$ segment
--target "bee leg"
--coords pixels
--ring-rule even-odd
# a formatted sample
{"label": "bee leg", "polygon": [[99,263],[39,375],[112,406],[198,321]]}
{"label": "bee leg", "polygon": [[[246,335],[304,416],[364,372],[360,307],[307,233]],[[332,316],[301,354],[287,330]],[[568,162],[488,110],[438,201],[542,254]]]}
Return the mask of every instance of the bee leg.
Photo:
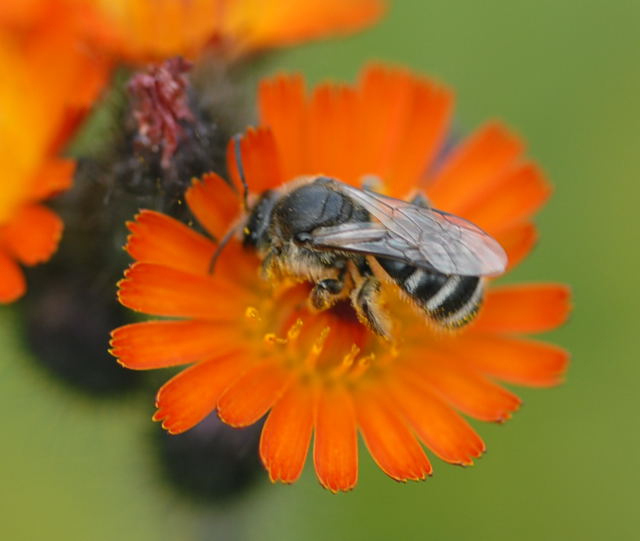
{"label": "bee leg", "polygon": [[316,283],[311,291],[309,299],[312,307],[316,310],[321,311],[330,308],[341,297],[344,290],[344,281],[341,277],[336,279],[330,278],[322,280]]}
{"label": "bee leg", "polygon": [[360,321],[367,325],[372,331],[381,336],[388,338],[390,337],[390,323],[383,311],[379,302],[379,296],[381,285],[378,279],[372,275],[364,276],[358,273],[354,279],[356,284],[351,294],[352,304]]}
{"label": "bee leg", "polygon": [[334,261],[332,266],[338,270],[336,278],[328,278],[318,281],[314,286],[309,297],[309,301],[312,308],[318,311],[326,310],[332,306],[340,299],[346,296],[347,292],[345,288],[345,278],[347,269],[344,261]]}

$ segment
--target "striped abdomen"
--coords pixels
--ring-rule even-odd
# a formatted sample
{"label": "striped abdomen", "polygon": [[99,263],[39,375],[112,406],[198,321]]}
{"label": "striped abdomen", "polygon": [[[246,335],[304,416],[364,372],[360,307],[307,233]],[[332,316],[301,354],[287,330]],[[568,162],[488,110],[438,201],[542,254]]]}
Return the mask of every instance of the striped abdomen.
{"label": "striped abdomen", "polygon": [[419,306],[424,309],[429,317],[438,324],[447,328],[457,328],[469,323],[477,313],[483,298],[483,287],[482,280],[476,276],[467,276],[447,275],[415,267],[405,263],[389,259],[377,257],[377,262],[405,293]]}

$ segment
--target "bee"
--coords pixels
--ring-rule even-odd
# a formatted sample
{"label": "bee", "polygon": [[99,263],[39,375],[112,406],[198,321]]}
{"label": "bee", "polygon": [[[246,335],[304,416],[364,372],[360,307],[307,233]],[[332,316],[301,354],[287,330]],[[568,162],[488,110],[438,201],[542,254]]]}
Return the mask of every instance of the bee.
{"label": "bee", "polygon": [[236,157],[245,192],[246,215],[241,233],[244,247],[255,249],[262,261],[263,275],[268,278],[290,278],[313,283],[309,298],[311,308],[318,311],[329,309],[341,300],[349,300],[359,319],[378,335],[391,338],[390,321],[380,303],[381,283],[386,282],[396,287],[432,322],[441,327],[452,329],[464,326],[477,314],[483,298],[483,277],[502,274],[508,259],[499,243],[478,227],[465,219],[430,207],[425,197],[419,194],[411,201],[400,200],[366,189],[360,189],[326,176],[309,176],[292,181],[278,189],[265,191],[250,206],[247,202],[248,190],[236,146]]}

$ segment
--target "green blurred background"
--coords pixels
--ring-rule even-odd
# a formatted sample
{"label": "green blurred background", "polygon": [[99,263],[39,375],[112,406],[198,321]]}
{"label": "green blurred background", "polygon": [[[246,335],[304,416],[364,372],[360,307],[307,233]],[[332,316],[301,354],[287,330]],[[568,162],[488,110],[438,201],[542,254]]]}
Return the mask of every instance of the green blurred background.
{"label": "green blurred background", "polygon": [[565,386],[547,390],[517,390],[527,403],[506,426],[477,425],[490,450],[473,468],[461,469],[435,460],[435,475],[424,483],[398,484],[385,477],[363,452],[359,486],[351,493],[334,496],[320,488],[308,464],[301,481],[293,486],[269,485],[265,475],[250,496],[222,507],[193,506],[179,499],[157,479],[147,446],[153,402],[143,393],[122,401],[93,401],[73,395],[37,371],[21,349],[16,319],[11,309],[0,309],[0,392],[3,414],[0,454],[0,539],[134,540],[366,540],[637,539],[640,528],[640,423],[638,419],[638,302],[639,232],[635,215],[640,199],[640,3],[636,0],[540,0],[533,2],[498,0],[396,0],[382,24],[356,37],[313,44],[277,53],[259,66],[262,75],[281,68],[303,71],[313,82],[326,78],[351,81],[365,60],[376,59],[401,63],[441,79],[457,91],[457,126],[465,133],[489,118],[501,118],[529,141],[530,154],[546,169],[555,187],[555,196],[539,217],[542,243],[510,279],[561,281],[573,286],[576,306],[571,322],[547,338],[571,350],[574,359]]}

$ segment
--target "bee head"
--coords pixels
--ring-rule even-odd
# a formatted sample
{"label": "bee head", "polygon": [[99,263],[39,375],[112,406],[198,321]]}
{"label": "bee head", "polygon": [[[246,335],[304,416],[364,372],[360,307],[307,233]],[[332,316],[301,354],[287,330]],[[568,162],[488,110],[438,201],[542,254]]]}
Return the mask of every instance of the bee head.
{"label": "bee head", "polygon": [[264,239],[268,231],[271,220],[272,211],[278,196],[276,192],[272,190],[268,190],[262,194],[254,206],[250,209],[246,223],[243,229],[243,245],[247,247],[257,247],[260,242]]}

